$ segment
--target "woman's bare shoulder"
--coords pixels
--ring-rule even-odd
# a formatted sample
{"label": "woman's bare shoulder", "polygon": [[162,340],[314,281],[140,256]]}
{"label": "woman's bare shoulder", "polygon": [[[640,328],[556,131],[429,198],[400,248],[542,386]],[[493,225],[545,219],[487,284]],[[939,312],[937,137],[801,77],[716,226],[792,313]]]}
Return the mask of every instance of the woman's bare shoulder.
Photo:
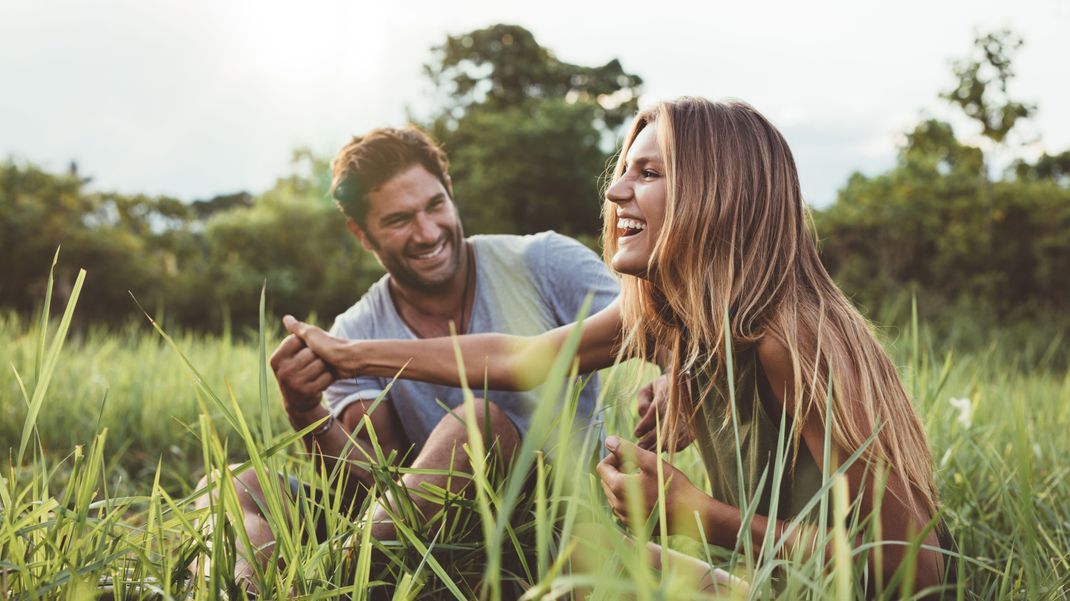
{"label": "woman's bare shoulder", "polygon": [[791,353],[786,344],[775,335],[766,332],[757,343],[757,355],[763,369],[772,381],[775,376],[778,380],[782,377],[790,378],[793,370]]}
{"label": "woman's bare shoulder", "polygon": [[[778,406],[782,406],[786,399],[793,399],[795,382],[793,365],[791,353],[786,344],[777,336],[767,333],[760,338],[757,344],[757,357]],[[793,416],[796,412],[796,408],[789,405],[788,410]]]}

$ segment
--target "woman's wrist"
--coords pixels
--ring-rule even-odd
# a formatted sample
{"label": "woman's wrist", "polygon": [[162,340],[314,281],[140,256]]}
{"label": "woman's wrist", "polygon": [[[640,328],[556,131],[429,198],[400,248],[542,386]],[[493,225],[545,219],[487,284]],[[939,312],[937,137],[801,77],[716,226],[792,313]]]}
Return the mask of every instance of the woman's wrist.
{"label": "woman's wrist", "polygon": [[731,548],[735,546],[740,523],[740,510],[709,496],[708,501],[704,506],[703,525],[708,542],[727,548]]}

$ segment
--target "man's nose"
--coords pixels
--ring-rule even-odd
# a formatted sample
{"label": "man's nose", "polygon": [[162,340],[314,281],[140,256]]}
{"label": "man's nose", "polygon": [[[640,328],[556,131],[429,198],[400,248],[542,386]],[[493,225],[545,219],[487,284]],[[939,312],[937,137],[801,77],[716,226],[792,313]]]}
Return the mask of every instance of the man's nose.
{"label": "man's nose", "polygon": [[422,244],[432,244],[438,241],[440,237],[440,229],[430,217],[422,212],[417,214],[413,221],[414,232],[413,233],[413,241]]}

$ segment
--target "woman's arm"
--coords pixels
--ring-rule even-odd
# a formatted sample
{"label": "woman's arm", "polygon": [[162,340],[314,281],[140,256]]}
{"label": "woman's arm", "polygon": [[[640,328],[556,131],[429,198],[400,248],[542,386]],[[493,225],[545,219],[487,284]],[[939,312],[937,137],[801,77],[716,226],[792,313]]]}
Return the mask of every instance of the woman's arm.
{"label": "woman's arm", "polygon": [[[404,378],[451,386],[459,386],[464,383],[479,387],[486,383],[488,388],[502,390],[526,390],[537,386],[545,380],[555,357],[576,326],[582,328],[576,357],[581,373],[613,365],[621,335],[621,321],[618,301],[614,301],[608,307],[581,322],[565,325],[535,336],[526,337],[492,333],[413,340],[346,340],[332,336],[321,329],[288,316],[282,318],[288,331],[301,338],[315,354],[332,366],[339,377],[369,376],[392,377],[400,372]],[[454,343],[460,350],[465,372],[459,373]]]}
{"label": "woman's arm", "polygon": [[[681,471],[662,459],[660,480],[657,454],[611,435],[605,442],[610,453],[599,463],[597,470],[609,505],[618,518],[627,523],[629,519],[629,491],[639,491],[640,521],[645,521],[655,508],[660,489],[665,500],[666,527],[669,534],[681,534],[729,549],[738,548],[744,518],[740,509],[717,500],[694,486]],[[767,516],[755,514],[751,517],[747,534],[757,548],[763,546],[769,527],[773,527],[773,540],[778,541],[789,535],[783,546],[782,556],[791,557],[796,549],[802,549],[804,556],[813,551],[816,541],[827,540],[815,527],[798,528],[789,534],[790,521],[778,520],[772,524]],[[889,494],[880,513],[884,541],[908,541],[912,539],[911,526],[919,533],[925,524],[905,516],[901,503],[897,509],[883,508],[894,504]],[[939,553],[921,548],[916,555],[915,591],[939,584],[942,572],[942,560]],[[876,554],[870,553],[870,562],[873,569],[880,569],[884,584],[888,583],[906,556],[908,546],[903,543],[881,546],[882,563],[876,566]],[[923,542],[934,547],[940,546],[933,532]],[[830,542],[825,557],[833,557],[835,550]],[[857,538],[852,545],[860,545],[863,541]],[[627,471],[632,466],[636,471]]]}
{"label": "woman's arm", "polygon": [[[911,498],[909,483],[902,480],[895,469],[889,470],[883,497],[875,499],[876,476],[863,461],[857,461],[845,470],[849,499],[859,501],[862,516],[872,515],[877,504],[883,541],[910,541],[924,530],[933,517],[924,509],[905,501]],[[787,412],[797,418],[798,412],[793,403],[785,400],[795,398],[793,371],[790,354],[784,344],[767,335],[758,344],[758,356],[779,407],[786,405]],[[941,553],[920,548],[916,558],[915,584],[918,590],[940,583],[944,563]],[[812,457],[819,461],[824,456],[825,422],[816,412],[809,412],[801,426],[801,437]],[[889,578],[907,557],[908,547],[902,544],[892,544],[881,547],[882,566],[873,566]],[[714,509],[715,521],[725,524],[735,524],[734,532],[738,532],[740,521],[739,509],[723,506]],[[757,516],[751,523],[751,534],[757,542],[764,537],[768,524],[768,518]],[[832,441],[832,456],[845,460],[855,450],[842,448]],[[804,534],[797,530],[790,543],[810,544],[814,533]],[[935,530],[931,530],[923,543],[934,548],[940,546]],[[775,526],[778,537],[787,526],[786,522],[778,521]],[[861,419],[861,415],[846,415],[842,419]],[[871,565],[876,558],[871,553]]]}
{"label": "woman's arm", "polygon": [[[738,545],[743,521],[740,509],[714,499],[694,486],[684,474],[667,462],[661,460],[662,486],[658,478],[658,455],[611,435],[605,442],[610,453],[597,467],[610,507],[621,519],[628,519],[628,490],[638,490],[642,498],[640,504],[644,520],[653,509],[660,489],[664,490],[667,524],[670,533],[687,535],[698,538],[703,533],[707,542],[731,549]],[[903,501],[908,498],[906,486],[891,469],[884,494],[879,505],[879,517],[883,542],[909,542],[926,527],[933,516]],[[790,356],[780,343],[762,341],[758,348],[759,359],[779,402],[792,398]],[[849,498],[859,500],[862,517],[872,515],[874,508],[874,475],[867,472],[863,462],[855,462],[845,472]],[[917,590],[939,584],[943,570],[943,556],[938,552],[919,548],[916,558],[915,585]],[[881,565],[875,565],[877,554],[870,553],[870,564],[881,573],[886,583],[907,557],[908,545],[890,544],[881,546]],[[814,458],[824,457],[824,423],[813,411],[801,426],[803,443]],[[786,535],[791,522],[780,520],[771,525],[768,516],[754,515],[750,521],[748,534],[756,546],[761,546],[771,526],[777,541]],[[789,555],[793,548],[812,549],[814,541],[826,539],[815,528],[795,530],[783,547]],[[935,531],[930,531],[923,543],[928,546],[940,547]],[[849,457],[852,453],[834,445],[833,454],[841,458]],[[621,470],[633,465],[637,471],[630,473]],[[789,402],[788,410],[794,417],[795,411]]]}

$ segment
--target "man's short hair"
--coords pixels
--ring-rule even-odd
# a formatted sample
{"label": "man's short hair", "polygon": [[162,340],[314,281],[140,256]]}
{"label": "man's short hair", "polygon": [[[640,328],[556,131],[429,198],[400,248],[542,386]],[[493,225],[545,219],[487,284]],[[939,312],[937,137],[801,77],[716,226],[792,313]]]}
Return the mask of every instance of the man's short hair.
{"label": "man's short hair", "polygon": [[368,207],[367,196],[395,176],[413,166],[420,165],[437,178],[448,190],[448,160],[444,152],[427,134],[412,126],[403,128],[377,128],[362,136],[356,136],[339,151],[332,164],[333,174],[330,192],[343,213],[364,228]]}

